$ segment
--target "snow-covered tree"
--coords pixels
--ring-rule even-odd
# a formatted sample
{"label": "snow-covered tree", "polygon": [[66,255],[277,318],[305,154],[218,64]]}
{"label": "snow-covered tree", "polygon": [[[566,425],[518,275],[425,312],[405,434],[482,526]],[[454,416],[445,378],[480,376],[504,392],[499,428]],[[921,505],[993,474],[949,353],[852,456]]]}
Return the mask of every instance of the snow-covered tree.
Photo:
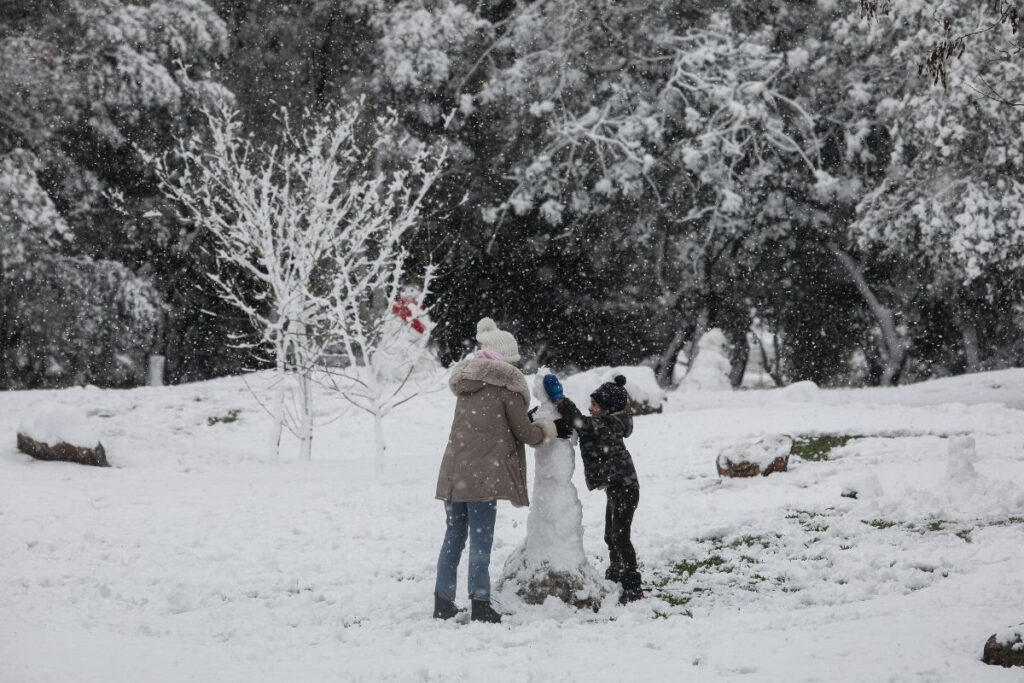
{"label": "snow-covered tree", "polygon": [[73,257],[61,252],[72,243],[73,233],[37,180],[40,163],[32,153],[21,149],[0,156],[0,293],[0,387],[56,386],[97,382],[122,386],[138,383],[144,375],[146,359],[157,340],[164,313],[162,302],[153,287],[120,263],[85,256]]}
{"label": "snow-covered tree", "polygon": [[[301,131],[286,124],[280,144],[259,147],[243,134],[237,113],[226,105],[209,115],[209,141],[199,134],[183,142],[177,155],[156,161],[165,193],[186,211],[187,217],[214,236],[219,270],[210,274],[224,300],[247,316],[260,337],[255,350],[267,352],[279,378],[273,405],[272,454],[277,457],[282,429],[287,426],[300,440],[301,459],[310,459],[313,430],[313,387],[329,350],[339,348],[349,367],[369,366],[383,330],[384,316],[373,308],[376,303],[387,311],[399,297],[403,280],[405,253],[399,241],[418,221],[425,195],[439,172],[442,155],[423,147],[409,151],[396,131],[394,117],[380,117],[370,125],[373,144],[363,147],[357,142],[362,102],[357,102],[333,114],[318,118]],[[295,405],[285,406],[286,381],[296,380]],[[225,265],[245,275],[245,280],[225,277]],[[384,170],[388,160],[400,165],[394,170]]]}
{"label": "snow-covered tree", "polygon": [[[66,359],[60,364],[68,371],[46,380],[58,384],[82,375],[68,358],[83,358],[77,347],[87,339],[97,340],[96,329],[87,323],[91,316],[118,320],[121,305],[107,298],[111,277],[156,300],[160,321],[140,320],[144,352],[162,351],[183,326],[162,324],[195,297],[194,278],[180,277],[192,236],[177,224],[141,218],[153,209],[159,192],[139,150],[160,151],[177,132],[188,130],[202,103],[227,92],[209,78],[210,70],[225,52],[226,26],[202,0],[155,0],[144,4],[105,0],[64,0],[50,3],[8,2],[0,14],[0,155],[32,156],[30,175],[17,183],[14,198],[24,206],[44,200],[50,212],[38,223],[47,234],[63,236],[33,256],[32,276],[63,292],[95,292],[87,296],[89,315],[76,316],[68,309],[58,315],[65,331],[49,340],[48,352]],[[27,317],[7,317],[0,352],[17,355],[12,345],[37,333],[16,326],[46,319],[32,310],[31,302],[18,301],[31,287],[5,288],[8,302]],[[122,371],[131,364],[89,361],[89,382],[123,385],[134,372]],[[1,385],[37,382],[26,365],[24,377],[17,368]],[[107,352],[126,358],[140,354],[138,347],[129,354],[110,340]],[[47,265],[59,257],[73,259],[60,267]],[[160,330],[155,336],[147,332],[158,321]],[[0,227],[8,238],[9,222]],[[67,283],[52,279],[70,277]]]}

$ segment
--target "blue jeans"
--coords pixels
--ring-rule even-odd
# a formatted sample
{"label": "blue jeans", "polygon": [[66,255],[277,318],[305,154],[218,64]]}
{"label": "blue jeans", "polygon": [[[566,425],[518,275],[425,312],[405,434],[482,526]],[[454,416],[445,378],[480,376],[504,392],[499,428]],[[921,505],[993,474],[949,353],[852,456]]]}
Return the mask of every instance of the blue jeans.
{"label": "blue jeans", "polygon": [[497,502],[492,500],[481,502],[445,502],[446,520],[446,532],[438,560],[435,591],[440,597],[454,602],[457,586],[457,571],[468,536],[470,544],[468,581],[469,595],[472,600],[490,601],[489,561],[493,542]]}

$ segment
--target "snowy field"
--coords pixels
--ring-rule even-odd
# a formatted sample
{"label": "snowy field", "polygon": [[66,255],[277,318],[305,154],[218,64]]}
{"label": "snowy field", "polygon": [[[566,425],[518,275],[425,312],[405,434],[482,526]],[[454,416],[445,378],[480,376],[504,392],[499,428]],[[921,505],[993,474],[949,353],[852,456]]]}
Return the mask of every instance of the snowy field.
{"label": "snowy field", "polygon": [[[1009,370],[888,389],[822,391],[801,385],[782,390],[673,394],[663,415],[638,417],[630,445],[642,484],[633,534],[650,596],[624,608],[609,600],[599,612],[575,612],[559,604],[525,606],[506,593],[495,598],[511,614],[501,626],[432,621],[434,566],[444,527],[443,510],[432,494],[455,399],[445,391],[412,401],[388,418],[389,453],[386,463],[373,462],[372,421],[355,414],[343,415],[316,433],[312,463],[265,463],[267,422],[241,377],[163,389],[7,392],[0,400],[0,682],[306,681],[1022,681],[1023,672],[982,665],[981,650],[988,635],[1024,620],[1024,370]],[[34,412],[59,405],[83,407],[102,435],[113,469],[34,461],[15,450],[15,427]],[[742,439],[770,433],[851,437],[821,461],[792,459],[790,472],[757,479],[721,480],[715,473],[715,454]],[[528,510],[499,505],[492,578],[525,534]],[[588,552],[603,571],[603,494],[585,492],[578,469]],[[323,396],[316,408],[324,421],[336,416],[342,405]],[[457,602],[466,603],[464,565]],[[283,452],[288,461],[298,448],[286,442]]]}

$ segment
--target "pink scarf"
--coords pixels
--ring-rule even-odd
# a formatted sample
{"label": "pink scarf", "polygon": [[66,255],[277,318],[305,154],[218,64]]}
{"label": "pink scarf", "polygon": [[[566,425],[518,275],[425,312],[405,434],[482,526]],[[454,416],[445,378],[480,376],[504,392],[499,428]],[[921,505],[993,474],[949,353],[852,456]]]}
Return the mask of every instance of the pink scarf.
{"label": "pink scarf", "polygon": [[504,356],[498,352],[490,350],[480,350],[476,352],[474,357],[479,359],[480,358],[484,358],[488,359],[501,361],[505,361]]}

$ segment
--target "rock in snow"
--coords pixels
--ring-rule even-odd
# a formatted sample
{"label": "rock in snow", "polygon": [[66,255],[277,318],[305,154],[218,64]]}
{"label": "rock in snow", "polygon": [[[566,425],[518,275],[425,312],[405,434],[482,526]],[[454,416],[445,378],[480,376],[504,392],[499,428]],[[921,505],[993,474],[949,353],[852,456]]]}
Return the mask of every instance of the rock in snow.
{"label": "rock in snow", "polygon": [[98,434],[89,423],[88,419],[83,412],[69,407],[59,407],[37,413],[18,426],[17,433],[18,449],[36,459],[54,461],[63,461],[95,466],[108,467],[108,462]]}
{"label": "rock in snow", "polygon": [[1022,636],[1024,632],[1024,624],[992,635],[985,644],[982,659],[986,664],[997,665],[1005,667],[1018,666],[1024,666],[1024,640]]}
{"label": "rock in snow", "polygon": [[716,460],[716,466],[720,476],[731,477],[752,477],[761,474],[765,476],[773,472],[787,472],[789,455],[793,443],[791,437],[784,435],[768,435],[759,438],[728,446],[721,451]]}

